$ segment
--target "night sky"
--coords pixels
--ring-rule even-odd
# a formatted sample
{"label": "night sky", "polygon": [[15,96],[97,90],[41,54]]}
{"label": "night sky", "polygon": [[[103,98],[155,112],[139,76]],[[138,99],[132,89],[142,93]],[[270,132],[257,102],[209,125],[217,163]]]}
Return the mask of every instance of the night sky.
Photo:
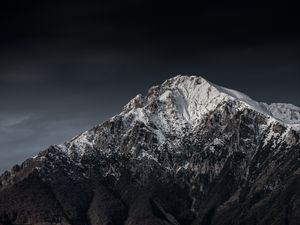
{"label": "night sky", "polygon": [[297,8],[286,1],[207,1],[147,1],[130,0],[84,1],[53,1],[30,0],[26,1],[9,1],[1,3],[0,12],[0,161],[0,173],[44,149],[51,144],[58,144],[118,113],[127,102],[138,93],[146,94],[148,88],[178,74],[191,75],[199,75],[214,83],[244,92],[258,101],[271,102],[285,102],[300,106],[299,55],[299,18]]}

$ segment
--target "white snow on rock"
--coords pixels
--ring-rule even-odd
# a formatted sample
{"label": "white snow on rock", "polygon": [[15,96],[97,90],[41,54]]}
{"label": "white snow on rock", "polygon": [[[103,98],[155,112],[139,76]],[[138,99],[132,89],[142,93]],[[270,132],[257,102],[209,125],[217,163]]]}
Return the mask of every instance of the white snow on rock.
{"label": "white snow on rock", "polygon": [[291,104],[279,103],[273,103],[269,105],[268,108],[272,116],[286,123],[293,124],[300,124],[300,108]]}
{"label": "white snow on rock", "polygon": [[90,131],[86,131],[76,136],[70,140],[70,141],[60,145],[57,145],[58,148],[65,152],[69,155],[73,152],[75,151],[79,156],[83,156],[84,153],[87,148],[93,148],[94,144],[93,139],[93,134],[89,132],[92,132]]}
{"label": "white snow on rock", "polygon": [[[201,121],[204,115],[215,110],[219,107],[229,102],[233,103],[233,110],[242,110],[248,108],[253,110],[261,114],[268,119],[268,123],[278,123],[295,130],[300,130],[300,108],[290,104],[276,103],[268,104],[255,101],[248,96],[240,92],[219,86],[205,80],[204,78],[195,76],[183,76],[179,75],[165,81],[162,85],[151,87],[145,97],[139,94],[131,100],[128,104],[124,106],[123,111],[118,115],[122,116],[124,124],[130,129],[138,121],[144,123],[152,132],[156,134],[160,145],[166,141],[166,135],[173,133],[184,135],[186,131],[198,125]],[[89,130],[74,138],[67,144],[61,145],[60,148],[69,153],[71,151],[78,151],[79,155],[83,155],[87,147],[93,147],[93,142],[90,137]],[[215,144],[221,144],[218,140],[214,140]],[[177,144],[175,139],[171,144]],[[154,124],[156,129],[149,125]],[[272,133],[267,139],[273,137]],[[156,105],[154,110],[152,105]],[[115,119],[112,116],[111,120]]]}
{"label": "white snow on rock", "polygon": [[202,115],[214,109],[224,102],[230,100],[235,101],[240,103],[240,107],[245,108],[250,108],[258,112],[269,116],[284,123],[291,124],[300,124],[300,108],[291,104],[277,103],[273,103],[269,105],[265,103],[258,102],[241,92],[219,86],[207,81],[203,77],[189,76],[180,76],[180,75],[166,81],[162,84],[161,89],[167,89],[159,98],[165,102],[167,98],[174,97],[173,103],[177,105],[177,108],[181,108],[183,114],[190,115],[183,118],[189,118],[192,122],[201,118]]}
{"label": "white snow on rock", "polygon": [[266,108],[264,104],[261,103],[254,100],[248,96],[238,91],[226,88],[217,85],[213,85],[216,87],[222,92],[226,93],[227,94],[235,99],[240,101],[246,104],[251,108],[259,112],[263,113],[268,114],[267,108]]}

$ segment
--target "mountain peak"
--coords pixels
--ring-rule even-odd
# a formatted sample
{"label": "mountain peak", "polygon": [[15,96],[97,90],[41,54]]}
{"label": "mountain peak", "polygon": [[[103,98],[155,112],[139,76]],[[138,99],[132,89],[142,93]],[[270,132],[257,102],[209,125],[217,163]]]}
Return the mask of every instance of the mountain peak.
{"label": "mountain peak", "polygon": [[144,109],[154,108],[148,105],[159,105],[164,104],[170,111],[176,111],[183,116],[184,120],[190,123],[192,123],[200,119],[205,114],[213,110],[220,106],[229,102],[234,104],[237,110],[244,108],[248,108],[258,112],[259,113],[288,124],[300,124],[300,110],[298,107],[287,104],[273,104],[269,105],[265,103],[255,101],[252,98],[241,92],[216,85],[199,76],[178,75],[167,80],[160,85],[151,87],[146,96],[138,95],[129,102],[124,108],[123,112],[128,113],[130,110],[140,108]]}
{"label": "mountain peak", "polygon": [[[159,144],[164,144],[168,135],[182,136],[188,130],[197,129],[206,118],[218,112],[224,113],[228,109],[231,114],[242,113],[249,110],[267,120],[266,124],[281,124],[282,126],[289,127],[294,130],[300,130],[300,110],[298,107],[286,104],[269,104],[257,102],[241,92],[219,86],[208,81],[201,77],[193,76],[183,76],[179,75],[165,81],[160,85],[154,86],[150,88],[145,96],[138,94],[126,104],[120,114],[110,119],[111,123],[119,123],[120,118],[124,126],[124,130],[130,130],[141,124],[152,131],[156,136]],[[75,152],[79,155],[84,155],[83,149],[93,148],[94,144],[92,140],[95,132],[85,132],[73,139],[65,145],[61,145],[64,150],[69,153]]]}
{"label": "mountain peak", "polygon": [[179,85],[181,83],[190,83],[199,84],[203,82],[209,82],[206,79],[201,76],[191,75],[177,75],[175,76],[170,78],[163,82],[162,85],[166,85],[171,84]]}
{"label": "mountain peak", "polygon": [[[203,115],[216,108],[221,103],[226,101],[227,95],[221,92],[210,83],[201,77],[191,76],[183,76],[179,75],[179,76],[174,77],[167,80],[160,85],[151,87],[148,91],[146,96],[138,95],[133,98],[123,109],[121,115],[125,115],[127,117],[133,117],[138,120],[143,121],[151,121],[159,127],[160,127],[164,124],[163,128],[169,127],[173,127],[172,129],[180,129],[188,124],[193,125],[197,124],[197,121],[200,121]],[[180,124],[175,128],[173,126],[174,124]]]}
{"label": "mountain peak", "polygon": [[299,119],[299,108],[288,104],[272,104],[258,103],[242,93],[218,86],[200,77],[192,76],[176,76],[157,86],[151,87],[145,97],[139,94],[128,103],[120,114],[58,146],[51,146],[34,157],[25,161],[0,177],[0,224],[24,224],[29,222],[33,224],[64,224],[68,225],[87,224],[124,224],[128,225],[147,224],[174,224],[215,225],[246,224],[253,225],[260,221],[276,224],[283,224],[288,220],[290,224],[298,224],[299,218],[298,208],[299,187],[299,155],[300,133],[292,125],[282,121],[289,121],[296,123]]}

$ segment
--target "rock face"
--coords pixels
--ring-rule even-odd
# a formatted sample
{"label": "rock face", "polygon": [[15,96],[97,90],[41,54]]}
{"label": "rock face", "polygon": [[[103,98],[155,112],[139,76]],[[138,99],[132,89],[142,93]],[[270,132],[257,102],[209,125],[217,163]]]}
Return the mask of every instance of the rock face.
{"label": "rock face", "polygon": [[146,96],[138,95],[127,104],[121,113],[81,134],[61,145],[54,145],[2,175],[0,181],[0,225],[20,224],[48,225],[53,224],[76,225],[217,225],[291,224],[296,225],[300,222],[300,108],[287,104],[274,104],[258,103],[242,93],[221,87],[195,76],[177,76],[166,81],[161,85],[150,88]]}

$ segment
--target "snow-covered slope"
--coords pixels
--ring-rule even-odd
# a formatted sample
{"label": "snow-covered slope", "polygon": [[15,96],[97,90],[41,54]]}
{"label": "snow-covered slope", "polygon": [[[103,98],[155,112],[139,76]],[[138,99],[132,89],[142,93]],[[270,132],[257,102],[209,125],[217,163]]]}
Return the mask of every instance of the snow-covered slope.
{"label": "snow-covered slope", "polygon": [[[161,86],[155,86],[150,88],[146,96],[139,94],[135,97],[125,106],[120,114],[124,123],[127,127],[127,129],[131,129],[137,121],[147,125],[148,129],[155,133],[160,144],[166,143],[166,135],[172,134],[181,136],[188,130],[194,129],[202,123],[204,118],[210,113],[228,104],[232,105],[230,109],[236,112],[247,109],[253,110],[267,119],[269,126],[279,123],[289,129],[296,130],[300,130],[300,109],[290,104],[274,103],[270,105],[258,102],[252,99],[248,96],[240,92],[219,86],[207,81],[204,78],[195,76],[182,76],[180,75],[165,81]],[[85,131],[83,134],[76,137],[67,143],[67,148],[65,145],[61,145],[63,149],[67,149],[69,153],[71,149],[79,149],[79,151],[84,151],[82,146],[93,146],[92,137],[88,138],[86,136],[94,136]],[[78,153],[82,156],[82,152]]]}
{"label": "snow-covered slope", "polygon": [[291,104],[279,103],[273,103],[268,106],[268,110],[269,109],[271,115],[276,118],[286,123],[291,124],[300,124],[300,108],[295,106]]}
{"label": "snow-covered slope", "polygon": [[300,124],[300,108],[290,104],[276,103],[269,104],[257,102],[241,92],[219,86],[207,81],[203,77],[189,76],[181,76],[179,75],[164,82],[161,86],[157,86],[150,88],[146,97],[139,94],[125,107],[125,112],[138,108],[147,109],[147,107],[155,101],[157,101],[168,105],[168,111],[164,112],[167,115],[171,115],[173,109],[177,110],[183,120],[192,124],[202,118],[202,116],[210,111],[214,110],[219,106],[225,102],[232,101],[236,103],[236,107],[245,108],[250,108],[258,112],[269,116],[286,123]]}

